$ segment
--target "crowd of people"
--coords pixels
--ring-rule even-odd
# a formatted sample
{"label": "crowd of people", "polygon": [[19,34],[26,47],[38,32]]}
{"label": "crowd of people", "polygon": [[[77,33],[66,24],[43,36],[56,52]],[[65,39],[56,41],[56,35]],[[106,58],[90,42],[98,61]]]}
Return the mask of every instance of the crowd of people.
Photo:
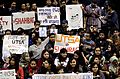
{"label": "crowd of people", "polygon": [[[111,3],[107,0],[94,0],[88,1],[90,0],[84,0],[81,2],[78,0],[45,0],[40,2],[44,4],[40,4],[31,0],[30,2],[26,2],[19,4],[17,4],[19,0],[13,1],[11,1],[11,3],[9,7],[4,5],[6,5],[6,4],[0,0],[0,16],[8,16],[15,12],[23,12],[34,11],[36,14],[36,19],[34,23],[34,25],[32,29],[27,29],[27,30],[20,27],[15,31],[8,29],[2,32],[0,40],[0,70],[15,69],[17,75],[16,76],[17,79],[32,79],[33,74],[54,74],[75,73],[75,74],[82,73],[88,73],[92,72],[93,74],[94,79],[120,79],[120,31],[117,12],[113,9]],[[40,21],[37,20],[37,7],[60,7],[60,9],[61,25],[58,25],[52,24],[49,26],[47,26],[47,33],[48,37],[44,38],[43,37],[39,37],[39,27],[44,27],[40,25]],[[4,35],[28,35],[29,37],[29,47],[28,52],[23,52],[23,54],[20,54],[2,53],[2,50]],[[66,48],[62,48],[59,53],[54,53],[55,37],[56,33],[50,33],[50,29],[58,29],[58,34],[80,36],[80,39],[79,50],[76,50],[73,55],[69,53]],[[83,10],[84,28],[77,29],[67,30],[68,26],[68,22],[66,19],[66,12],[65,7],[67,4],[78,5],[76,4],[81,4],[84,6],[80,7]],[[99,2],[102,1],[102,4]]]}

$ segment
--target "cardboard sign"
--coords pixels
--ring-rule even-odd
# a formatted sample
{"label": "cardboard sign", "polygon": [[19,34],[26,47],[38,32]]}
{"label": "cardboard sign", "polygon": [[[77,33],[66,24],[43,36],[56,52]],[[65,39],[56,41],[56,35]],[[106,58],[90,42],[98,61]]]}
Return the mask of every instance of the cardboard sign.
{"label": "cardboard sign", "polygon": [[28,52],[28,36],[20,35],[5,35],[3,41],[3,55],[4,53],[5,52],[7,51],[13,54],[22,54],[24,52]]}
{"label": "cardboard sign", "polygon": [[55,40],[54,51],[55,53],[59,53],[62,48],[66,48],[68,52],[69,53],[73,53],[77,50],[79,50],[80,38],[80,36],[73,36],[67,35],[57,34]]}
{"label": "cardboard sign", "polygon": [[35,12],[27,12],[21,13],[23,12],[16,12],[18,13],[13,13],[13,30],[16,30],[20,27],[24,29],[28,29],[33,28],[35,19]]}
{"label": "cardboard sign", "polygon": [[11,16],[0,16],[0,26],[3,26],[1,27],[0,27],[0,31],[1,29],[4,30],[8,30],[6,29],[12,30],[12,28],[11,24],[12,26],[11,21]]}
{"label": "cardboard sign", "polygon": [[16,79],[15,73],[15,69],[11,70],[0,70],[0,79]]}
{"label": "cardboard sign", "polygon": [[80,5],[66,5],[66,19],[68,22],[68,27],[69,25],[68,30],[75,29],[83,28],[83,13],[81,8],[82,4]]}
{"label": "cardboard sign", "polygon": [[49,25],[53,24],[60,25],[60,8],[58,7],[45,7],[41,8],[37,8],[38,19],[41,23],[41,25]]}
{"label": "cardboard sign", "polygon": [[93,73],[81,73],[77,74],[36,74],[32,76],[32,79],[93,79]]}

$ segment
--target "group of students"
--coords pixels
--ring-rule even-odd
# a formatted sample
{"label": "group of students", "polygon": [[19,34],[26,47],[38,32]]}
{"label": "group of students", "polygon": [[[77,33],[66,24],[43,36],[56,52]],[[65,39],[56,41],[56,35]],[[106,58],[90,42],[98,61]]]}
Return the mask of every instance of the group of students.
{"label": "group of students", "polygon": [[[66,1],[67,1],[75,5],[75,4],[79,4],[77,0],[68,0],[64,1],[64,0],[59,1],[55,0],[53,1],[54,3],[50,2],[53,0],[45,0],[46,4],[45,7],[56,6],[60,5],[61,13],[61,25],[57,26],[59,25],[52,24],[48,26],[47,31],[48,37],[44,38],[43,37],[39,37],[39,27],[41,27],[39,21],[37,21],[37,17],[36,16],[36,21],[34,23],[34,28],[27,30],[26,30],[22,28],[18,28],[16,31],[6,30],[5,31],[3,36],[1,34],[0,49],[1,54],[0,61],[0,70],[15,69],[16,73],[16,78],[19,79],[30,79],[35,74],[54,74],[75,73],[75,74],[82,73],[91,73],[92,71],[94,79],[115,79],[120,78],[120,34],[119,29],[118,18],[116,12],[112,9],[110,5],[108,5],[108,1],[106,1],[104,6],[101,10],[100,8],[97,4],[95,0],[92,0],[92,3],[84,8],[85,7],[81,7],[84,13],[85,19],[87,18],[87,20],[84,20],[86,24],[86,28],[82,28],[75,30],[67,30],[68,26],[68,21],[64,20],[66,16],[65,9]],[[23,52],[23,54],[13,54],[6,52],[8,53],[2,53],[2,44],[3,38],[4,40],[4,35],[27,35],[29,36],[29,47],[28,52]],[[69,53],[66,48],[62,48],[59,53],[54,53],[55,37],[56,33],[50,33],[50,29],[58,29],[58,34],[80,36],[80,41],[79,50],[74,51],[73,55]],[[21,9],[19,11],[23,12],[30,11],[37,11],[37,5],[35,5],[39,3],[34,3],[32,4],[32,8],[30,10],[30,5],[31,4],[27,3],[21,5]],[[16,8],[16,3],[17,2],[13,1],[10,8],[8,9],[11,15],[11,12],[16,12],[19,10],[17,9]],[[0,3],[0,16],[5,16],[5,15],[7,11],[2,3],[2,6]],[[98,19],[102,21],[102,19],[104,19],[105,22],[101,24],[101,29],[98,25]],[[97,18],[100,16],[100,15],[102,11],[102,16],[104,16],[104,18]]]}

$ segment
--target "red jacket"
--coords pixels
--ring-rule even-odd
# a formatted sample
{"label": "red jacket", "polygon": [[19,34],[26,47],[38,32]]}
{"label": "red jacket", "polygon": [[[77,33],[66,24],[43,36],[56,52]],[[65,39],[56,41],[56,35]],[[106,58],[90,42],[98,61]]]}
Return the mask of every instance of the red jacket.
{"label": "red jacket", "polygon": [[21,76],[20,77],[20,79],[24,79],[24,71],[22,67],[19,67],[18,72],[17,70],[17,75]]}

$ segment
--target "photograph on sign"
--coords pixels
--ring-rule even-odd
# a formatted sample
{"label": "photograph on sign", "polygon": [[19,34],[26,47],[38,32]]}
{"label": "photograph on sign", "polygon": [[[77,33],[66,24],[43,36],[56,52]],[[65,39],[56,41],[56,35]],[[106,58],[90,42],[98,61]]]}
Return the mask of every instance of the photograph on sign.
{"label": "photograph on sign", "polygon": [[81,5],[66,5],[66,19],[68,22],[68,27],[69,25],[68,30],[76,29],[83,28],[83,13],[81,7],[83,5],[79,4]]}
{"label": "photograph on sign", "polygon": [[47,37],[47,27],[39,27],[39,36],[42,37]]}

